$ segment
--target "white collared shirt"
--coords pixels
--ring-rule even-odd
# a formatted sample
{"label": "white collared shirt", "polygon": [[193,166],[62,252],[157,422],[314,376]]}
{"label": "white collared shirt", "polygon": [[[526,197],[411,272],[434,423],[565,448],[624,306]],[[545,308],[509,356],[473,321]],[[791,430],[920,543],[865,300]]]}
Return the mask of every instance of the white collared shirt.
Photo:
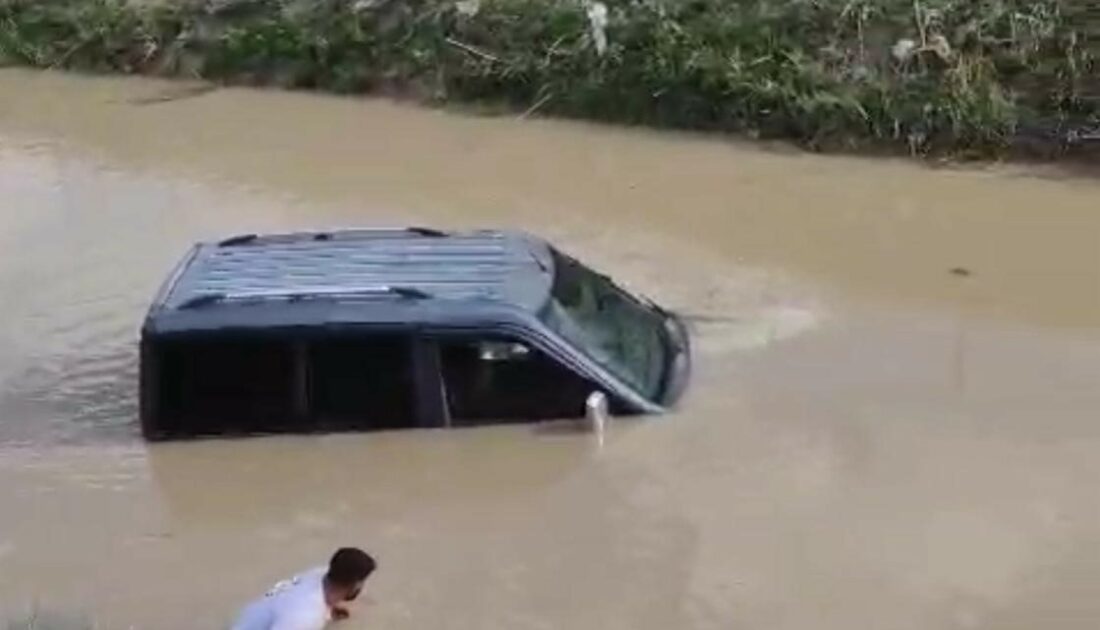
{"label": "white collared shirt", "polygon": [[327,567],[318,567],[278,583],[261,598],[248,605],[241,614],[231,630],[322,630],[331,619],[330,612],[325,600],[324,589],[324,578],[327,572]]}

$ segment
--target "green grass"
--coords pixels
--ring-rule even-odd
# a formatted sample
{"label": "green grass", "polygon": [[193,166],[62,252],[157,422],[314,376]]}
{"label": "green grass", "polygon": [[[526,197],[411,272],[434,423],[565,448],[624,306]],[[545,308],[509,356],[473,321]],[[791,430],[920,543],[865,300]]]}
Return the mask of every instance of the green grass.
{"label": "green grass", "polygon": [[510,110],[633,124],[730,132],[756,137],[790,139],[814,149],[885,149],[915,153],[989,157],[1040,145],[1053,153],[1072,147],[1100,123],[1095,41],[1100,39],[1100,9],[1088,0],[609,0],[606,50],[599,50],[582,0],[208,0],[0,0],[0,59],[10,63],[98,72],[142,73],[350,93],[395,93],[434,103],[471,103]]}

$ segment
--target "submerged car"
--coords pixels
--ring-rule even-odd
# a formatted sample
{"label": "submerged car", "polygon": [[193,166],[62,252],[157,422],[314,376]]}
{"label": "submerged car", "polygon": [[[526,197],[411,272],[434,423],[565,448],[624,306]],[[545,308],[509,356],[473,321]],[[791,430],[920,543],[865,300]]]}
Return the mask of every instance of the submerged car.
{"label": "submerged car", "polygon": [[142,329],[140,386],[142,431],[148,439],[220,434],[447,427],[582,417],[594,394],[606,397],[614,414],[662,413],[682,396],[691,372],[688,332],[679,317],[629,292],[544,241],[524,233],[496,231],[456,233],[410,228],[349,230],[271,235],[244,235],[194,246],[166,281],[149,310]]}

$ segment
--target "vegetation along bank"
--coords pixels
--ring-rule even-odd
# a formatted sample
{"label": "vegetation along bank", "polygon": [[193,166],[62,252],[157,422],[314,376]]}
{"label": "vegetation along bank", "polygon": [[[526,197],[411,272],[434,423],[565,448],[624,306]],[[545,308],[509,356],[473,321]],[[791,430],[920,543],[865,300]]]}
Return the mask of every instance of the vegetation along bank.
{"label": "vegetation along bank", "polygon": [[385,93],[436,103],[473,105],[527,114],[566,116],[622,123],[727,132],[753,137],[789,139],[814,149],[879,150],[964,157],[1085,154],[1100,137],[1100,43],[1100,2],[1085,0],[591,0],[0,0],[0,62],[35,67],[193,77],[216,81],[356,93]]}

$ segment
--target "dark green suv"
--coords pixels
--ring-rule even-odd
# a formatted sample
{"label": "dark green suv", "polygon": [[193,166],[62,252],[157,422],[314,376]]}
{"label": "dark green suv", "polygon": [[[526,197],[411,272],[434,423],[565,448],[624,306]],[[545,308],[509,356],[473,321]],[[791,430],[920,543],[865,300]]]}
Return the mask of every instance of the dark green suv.
{"label": "dark green suv", "polygon": [[441,427],[579,417],[593,392],[604,393],[616,414],[661,413],[681,397],[690,374],[690,348],[686,328],[678,317],[621,289],[610,280],[538,239],[522,233],[491,231],[452,233],[411,227],[397,230],[371,229],[261,236],[247,235],[195,246],[171,275],[150,308],[142,330],[141,409],[143,432],[149,439],[206,434]]}

